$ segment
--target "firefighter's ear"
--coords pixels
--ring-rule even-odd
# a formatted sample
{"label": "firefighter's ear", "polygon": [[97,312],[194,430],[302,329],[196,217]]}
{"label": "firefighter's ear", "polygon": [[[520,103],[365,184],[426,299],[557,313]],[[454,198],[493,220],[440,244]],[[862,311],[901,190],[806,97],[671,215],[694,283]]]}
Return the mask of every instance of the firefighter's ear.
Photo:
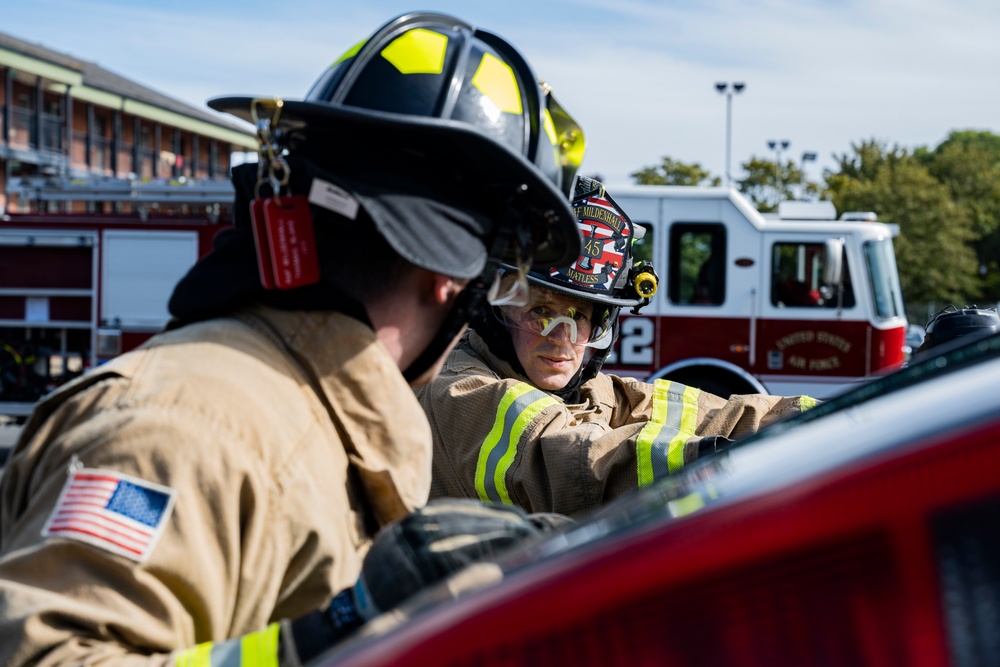
{"label": "firefighter's ear", "polygon": [[465,287],[468,283],[468,280],[462,279],[458,279],[441,274],[429,272],[429,284],[432,301],[438,305],[443,305],[451,302]]}

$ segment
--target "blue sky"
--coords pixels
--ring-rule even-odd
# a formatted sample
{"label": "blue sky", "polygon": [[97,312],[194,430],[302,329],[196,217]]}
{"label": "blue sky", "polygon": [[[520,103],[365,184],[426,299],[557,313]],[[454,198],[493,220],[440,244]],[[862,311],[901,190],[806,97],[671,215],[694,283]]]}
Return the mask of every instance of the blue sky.
{"label": "blue sky", "polygon": [[526,55],[538,75],[551,83],[560,102],[582,123],[589,142],[583,172],[601,174],[610,184],[628,182],[628,173],[658,163],[663,155],[686,162],[698,162],[720,177],[725,171],[726,101],[715,89],[716,81],[744,81],[747,89],[732,104],[732,172],[738,178],[739,164],[753,156],[775,158],[767,140],[789,140],[783,159],[799,160],[804,151],[816,152],[820,159],[805,168],[812,179],[860,140],[874,139],[908,148],[939,143],[953,129],[1000,130],[1000,86],[995,85],[1000,57],[1000,4],[994,0],[969,0],[959,3],[937,0],[506,0],[502,2],[391,0],[263,3],[256,0],[165,0],[157,4],[120,0],[4,0],[0,31],[74,55],[200,107],[211,97],[232,93],[300,97],[331,60],[393,16],[419,8],[447,12],[508,38]]}

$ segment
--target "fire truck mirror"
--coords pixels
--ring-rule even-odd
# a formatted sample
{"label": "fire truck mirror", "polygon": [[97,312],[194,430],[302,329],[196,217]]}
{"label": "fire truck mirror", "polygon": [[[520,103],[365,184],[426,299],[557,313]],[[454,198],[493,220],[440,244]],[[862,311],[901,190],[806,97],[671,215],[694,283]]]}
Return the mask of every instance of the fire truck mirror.
{"label": "fire truck mirror", "polygon": [[845,241],[843,238],[825,239],[825,257],[823,282],[827,285],[835,285],[840,284],[843,278],[843,264],[842,260],[844,252]]}

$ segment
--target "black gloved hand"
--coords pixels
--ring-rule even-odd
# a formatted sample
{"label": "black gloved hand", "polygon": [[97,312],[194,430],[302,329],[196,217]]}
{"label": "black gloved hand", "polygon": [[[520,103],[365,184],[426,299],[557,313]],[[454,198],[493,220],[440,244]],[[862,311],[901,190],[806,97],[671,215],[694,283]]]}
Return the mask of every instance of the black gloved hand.
{"label": "black gloved hand", "polygon": [[490,558],[511,547],[549,531],[556,522],[540,516],[533,519],[522,510],[511,506],[488,504],[468,499],[440,499],[381,530],[363,562],[362,572],[355,590],[359,610],[366,619],[394,608],[422,589],[459,571],[474,562]]}
{"label": "black gloved hand", "polygon": [[302,662],[310,659],[350,634],[368,620],[399,605],[423,589],[456,573],[474,562],[491,558],[512,547],[573,522],[569,517],[551,513],[529,515],[519,508],[484,503],[469,499],[439,499],[383,528],[376,537],[362,564],[362,571],[355,586],[338,593],[326,610],[308,615],[292,622],[291,626],[298,654]]}

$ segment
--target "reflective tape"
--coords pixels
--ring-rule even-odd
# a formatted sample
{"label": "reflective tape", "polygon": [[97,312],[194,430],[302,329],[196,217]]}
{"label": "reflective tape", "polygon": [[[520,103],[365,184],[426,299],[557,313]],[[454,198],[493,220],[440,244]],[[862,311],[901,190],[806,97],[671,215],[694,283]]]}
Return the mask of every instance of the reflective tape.
{"label": "reflective tape", "polygon": [[236,639],[218,643],[208,642],[202,643],[181,652],[175,660],[175,667],[279,667],[278,655],[280,628],[279,623],[274,623],[261,631],[248,634]]}
{"label": "reflective tape", "polygon": [[357,43],[338,58],[330,67],[334,67],[338,64],[355,56],[367,42],[369,38],[365,38]]}
{"label": "reflective tape", "polygon": [[816,406],[817,404],[817,399],[804,395],[799,397],[799,409],[803,412]]}
{"label": "reflective tape", "polygon": [[554,397],[526,383],[518,383],[506,391],[497,408],[493,426],[480,448],[476,471],[475,486],[481,501],[512,505],[504,477],[517,456],[517,444],[525,430],[539,413],[558,402]]}
{"label": "reflective tape", "polygon": [[550,111],[546,108],[543,113],[543,129],[551,144],[554,148],[558,148],[559,144],[559,139],[552,116]]}
{"label": "reflective tape", "polygon": [[214,645],[212,642],[206,642],[187,649],[178,654],[175,660],[175,667],[212,667],[211,653]]}
{"label": "reflective tape", "polygon": [[643,487],[683,469],[684,464],[684,446],[687,440],[696,434],[698,420],[700,389],[677,384],[663,380],[654,380],[651,417],[637,437],[636,446],[638,486]]}
{"label": "reflective tape", "polygon": [[416,28],[408,31],[396,38],[381,51],[381,56],[403,74],[441,74],[443,68],[448,39],[445,35],[425,29]]}
{"label": "reflective tape", "polygon": [[478,67],[470,82],[501,111],[514,114],[521,114],[523,109],[520,92],[515,74],[509,65],[491,54],[484,54]]}

